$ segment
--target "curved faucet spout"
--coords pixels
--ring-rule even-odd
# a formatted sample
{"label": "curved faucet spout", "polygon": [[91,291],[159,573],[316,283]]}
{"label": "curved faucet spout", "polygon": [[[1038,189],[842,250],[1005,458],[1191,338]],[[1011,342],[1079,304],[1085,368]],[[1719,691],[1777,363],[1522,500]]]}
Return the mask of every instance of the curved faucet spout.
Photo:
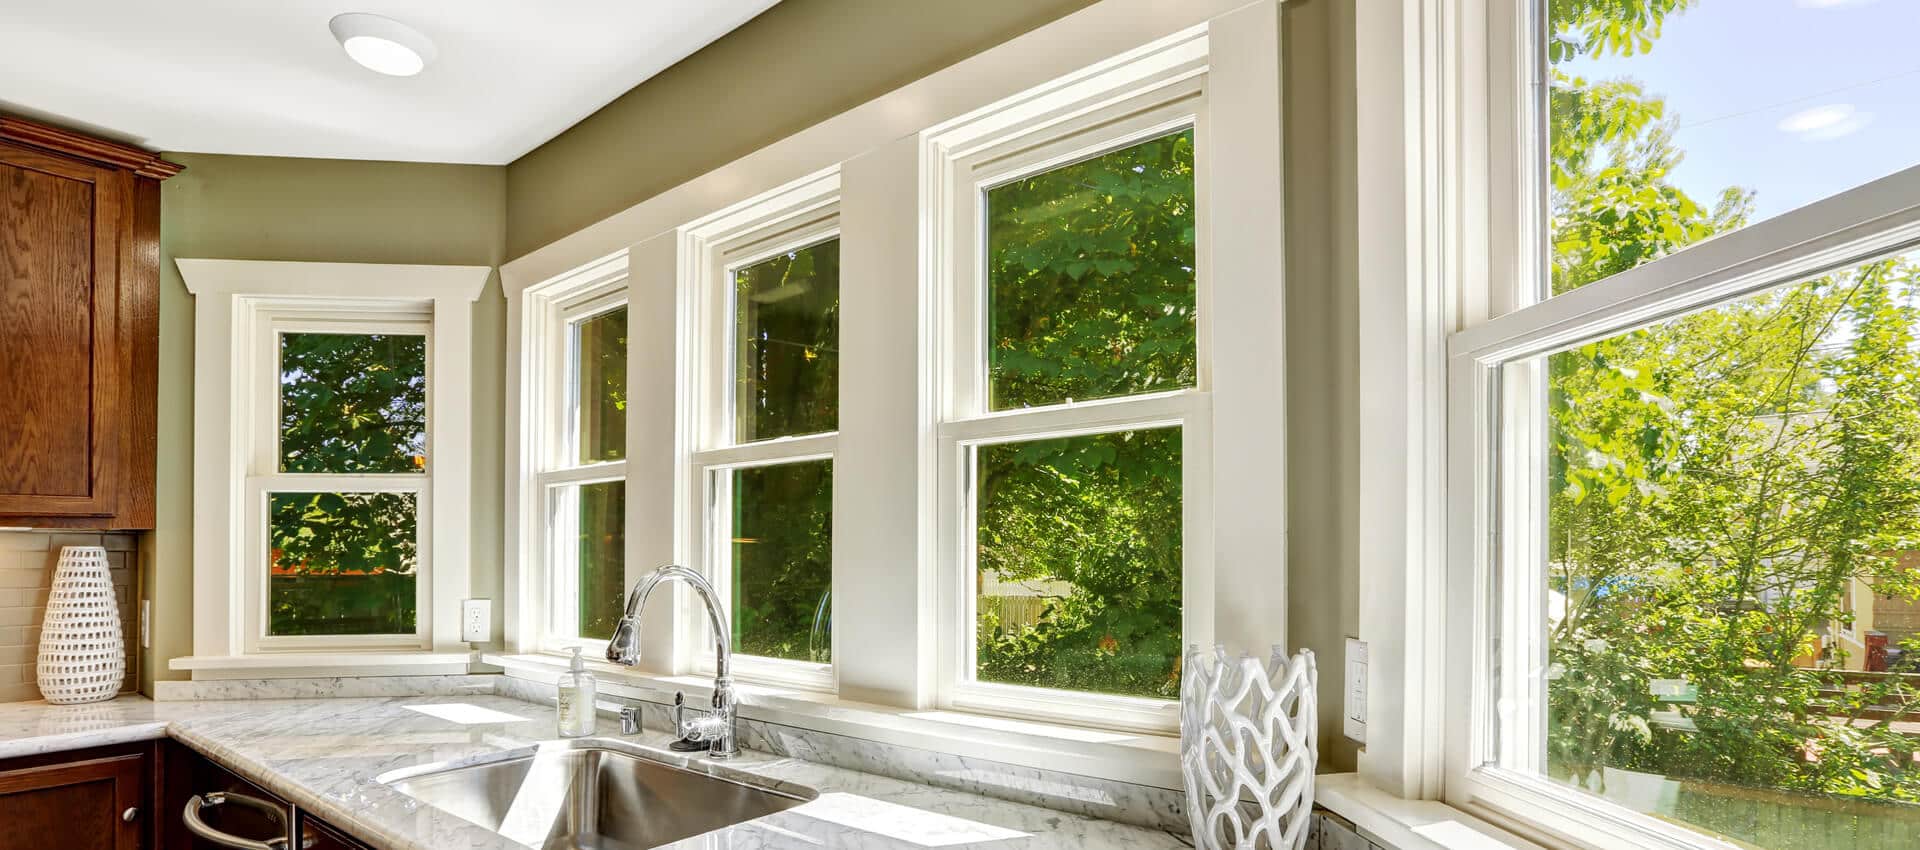
{"label": "curved faucet spout", "polygon": [[657,586],[665,582],[678,581],[691,585],[704,603],[715,638],[717,679],[730,679],[731,632],[727,617],[716,590],[704,576],[688,568],[678,565],[665,565],[648,574],[638,581],[628,596],[624,614],[617,623],[615,632],[608,644],[607,657],[609,661],[628,666],[637,665],[639,658],[639,639],[637,619],[647,599]]}
{"label": "curved faucet spout", "polygon": [[[716,674],[712,696],[712,712],[681,724],[676,734],[706,744],[709,758],[726,759],[739,754],[735,731],[736,699],[730,677],[731,633],[724,607],[715,588],[703,575],[679,565],[665,565],[646,575],[634,587],[628,596],[625,611],[608,643],[607,659],[628,666],[637,665],[639,655],[639,637],[636,621],[647,599],[656,587],[665,582],[678,581],[692,585],[707,610],[716,645]],[[622,711],[622,727],[631,731],[638,730],[637,711],[625,707]]]}

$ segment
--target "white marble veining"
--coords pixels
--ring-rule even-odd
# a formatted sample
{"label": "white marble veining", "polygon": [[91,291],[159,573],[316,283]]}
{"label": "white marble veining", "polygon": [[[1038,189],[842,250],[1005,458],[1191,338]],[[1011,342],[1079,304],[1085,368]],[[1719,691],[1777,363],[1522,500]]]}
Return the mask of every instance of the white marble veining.
{"label": "white marble veining", "polygon": [[[388,771],[503,752],[555,737],[553,714],[545,706],[491,695],[346,699],[154,703],[143,700],[116,700],[91,719],[71,718],[42,703],[0,707],[0,756],[95,745],[168,734],[253,781],[381,848],[518,848],[524,846],[406,796],[374,779]],[[799,807],[670,845],[677,850],[844,848],[903,850],[964,845],[985,850],[1089,850],[1114,847],[1170,850],[1188,845],[1169,833],[751,750],[728,766],[818,790],[820,798]],[[512,722],[461,724],[407,709],[411,706],[459,701],[526,719]],[[668,736],[650,731],[628,741],[663,748]],[[617,722],[603,716],[599,734],[617,737]],[[55,731],[45,738],[39,730],[48,723]]]}
{"label": "white marble veining", "polygon": [[503,677],[489,674],[455,675],[344,677],[318,677],[271,679],[187,680],[155,682],[155,699],[162,702],[183,701],[293,699],[468,695],[494,693],[495,682]]}

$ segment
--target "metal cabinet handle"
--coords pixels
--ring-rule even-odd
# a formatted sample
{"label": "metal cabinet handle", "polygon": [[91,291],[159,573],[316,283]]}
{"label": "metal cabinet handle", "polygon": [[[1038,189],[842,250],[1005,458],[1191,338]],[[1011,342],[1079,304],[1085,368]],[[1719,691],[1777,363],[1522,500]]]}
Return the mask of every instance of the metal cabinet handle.
{"label": "metal cabinet handle", "polygon": [[265,841],[243,838],[217,830],[205,823],[201,816],[201,810],[231,803],[255,809],[268,815],[281,826],[283,833],[287,831],[288,817],[283,808],[271,802],[244,794],[217,791],[203,795],[194,795],[186,804],[182,817],[184,824],[194,835],[222,846],[242,850],[285,850],[289,840],[284,834]]}
{"label": "metal cabinet handle", "polygon": [[129,807],[122,813],[121,818],[124,822],[130,823],[137,819],[139,815],[139,809],[136,807]]}

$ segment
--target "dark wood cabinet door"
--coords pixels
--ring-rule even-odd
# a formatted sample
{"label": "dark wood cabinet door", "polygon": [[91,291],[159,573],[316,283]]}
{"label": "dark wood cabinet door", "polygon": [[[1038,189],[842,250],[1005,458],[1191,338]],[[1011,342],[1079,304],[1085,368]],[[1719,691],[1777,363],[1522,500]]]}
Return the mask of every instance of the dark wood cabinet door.
{"label": "dark wood cabinet door", "polygon": [[6,386],[6,403],[0,405],[0,514],[109,518],[116,512],[122,443],[118,431],[124,366],[118,303],[124,232],[130,228],[130,177],[118,170],[91,165],[20,146],[0,143],[0,385]]}
{"label": "dark wood cabinet door", "polygon": [[368,846],[349,837],[334,827],[301,811],[297,813],[298,832],[301,836],[303,850],[371,850]]}
{"label": "dark wood cabinet door", "polygon": [[148,757],[141,754],[128,754],[0,771],[0,850],[32,850],[57,847],[66,850],[138,850],[148,819]]}

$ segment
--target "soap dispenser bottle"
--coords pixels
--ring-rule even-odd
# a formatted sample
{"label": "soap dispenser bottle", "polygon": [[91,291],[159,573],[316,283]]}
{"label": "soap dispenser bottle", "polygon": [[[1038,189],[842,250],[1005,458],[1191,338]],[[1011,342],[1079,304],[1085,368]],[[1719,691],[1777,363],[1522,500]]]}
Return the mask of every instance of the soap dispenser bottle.
{"label": "soap dispenser bottle", "polygon": [[586,670],[580,647],[571,647],[573,653],[569,665],[569,671],[561,676],[558,685],[558,697],[557,701],[559,734],[563,737],[581,737],[593,735],[596,725],[596,683],[592,675]]}

